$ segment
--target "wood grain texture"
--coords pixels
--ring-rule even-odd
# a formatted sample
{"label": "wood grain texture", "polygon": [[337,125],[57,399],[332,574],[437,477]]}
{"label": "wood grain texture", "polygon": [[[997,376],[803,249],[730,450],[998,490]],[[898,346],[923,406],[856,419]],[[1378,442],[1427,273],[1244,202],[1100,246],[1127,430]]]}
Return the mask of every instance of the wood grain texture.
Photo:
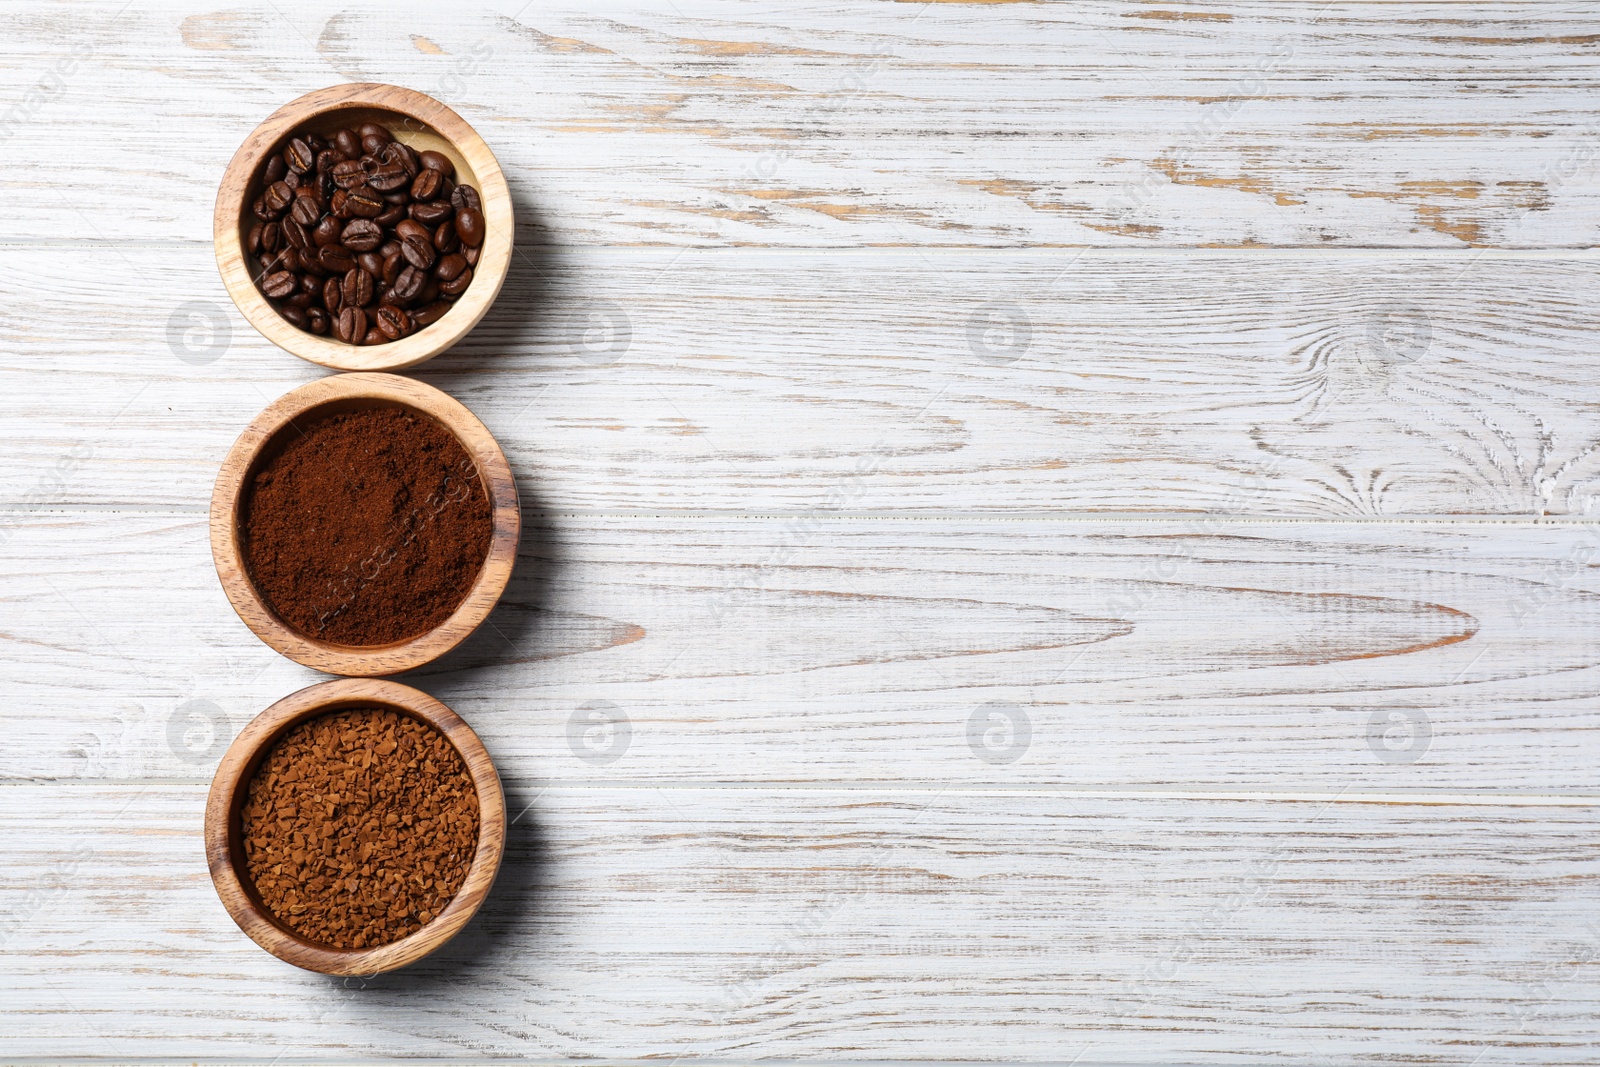
{"label": "wood grain texture", "polygon": [[10,785],[0,815],[0,901],[31,916],[6,942],[0,1034],[9,1056],[320,1061],[414,1057],[448,1059],[927,1060],[1202,1063],[1592,1063],[1599,1040],[1593,883],[1600,875],[1594,808],[1136,800],[934,789],[896,792],[516,786],[507,795],[515,820],[499,882],[474,926],[416,968],[372,980],[334,983],[265,957],[228,922],[194,853],[204,784]]}
{"label": "wood grain texture", "polygon": [[[400,374],[348,373],[316,379],[277,399],[250,422],[220,465],[209,510],[209,537],[217,579],[238,617],[268,646],[298,663],[332,674],[370,676],[394,674],[429,664],[458,646],[489,617],[510,579],[521,535],[521,512],[517,489],[504,455],[491,434],[469,410],[449,395]],[[402,641],[370,647],[342,645],[310,636],[285,623],[261,597],[246,567],[240,536],[247,486],[268,452],[282,446],[282,434],[292,433],[297,419],[383,406],[408,408],[432,419],[454,436],[474,465],[490,510],[490,538],[486,556],[469,589],[449,617],[432,629]],[[361,577],[368,578],[365,568],[381,555],[377,546],[361,565]],[[412,501],[412,507],[430,506],[430,502]],[[393,545],[380,548],[392,556]]]}
{"label": "wood grain texture", "polygon": [[[0,203],[6,203],[0,333],[0,673],[11,695],[0,754],[0,1049],[8,1057],[315,1062],[412,1060],[1471,1064],[1599,1063],[1595,736],[1600,732],[1595,219],[1600,216],[1594,12],[1549,2],[909,3],[807,6],[740,0],[316,8],[306,3],[92,2],[0,11]],[[274,349],[235,314],[211,264],[210,211],[225,165],[247,132],[286,100],[343,80],[406,84],[447,102],[486,139],[504,167],[517,213],[517,255],[492,313],[421,377],[471,405],[507,450],[529,520],[517,576],[488,625],[413,681],[473,722],[511,784],[506,867],[475,924],[418,968],[339,985],[280,964],[236,932],[210,889],[200,839],[206,777],[244,721],[316,676],[252,639],[212,580],[203,515],[217,464],[256,411],[318,373]]]}
{"label": "wood grain texture", "polygon": [[[473,730],[446,705],[411,687],[385,680],[347,677],[314,685],[283,698],[251,720],[233,741],[217,767],[207,797],[204,832],[208,869],[219,899],[237,926],[260,946],[287,963],[318,973],[340,976],[371,976],[411,965],[443,947],[467,925],[486,900],[503,859],[506,815],[502,785],[490,756]],[[365,949],[339,949],[308,941],[284,926],[258,898],[245,865],[239,818],[252,778],[268,750],[292,728],[311,719],[348,708],[370,708],[392,708],[426,724],[453,745],[473,784],[477,798],[478,838],[464,880],[440,913],[418,930],[400,940]]]}
{"label": "wood grain texture", "polygon": [[[289,4],[221,8],[194,0],[132,5],[105,3],[13,11],[0,33],[0,93],[17,107],[0,194],[27,210],[7,217],[10,233],[31,238],[204,238],[217,183],[243,135],[286,100],[339,81],[380,81],[417,87],[460,111],[498,154],[518,195],[519,243],[842,246],[975,245],[1586,247],[1594,243],[1597,200],[1593,21],[1583,9],[1545,3],[1251,2],[1179,7],[1131,3],[807,7],[740,0],[676,0],[670,4],[507,3],[494,10],[418,6],[334,12]],[[183,123],[182,138],[129,134],[153,115]]]}
{"label": "wood grain texture", "polygon": [[[524,489],[546,509],[987,513],[1177,513],[1326,517],[1463,515],[1600,516],[1600,376],[1592,357],[1600,284],[1591,257],[1402,257],[1356,253],[1090,253],[1072,262],[1011,253],[572,250],[556,260],[517,262],[501,300],[468,342],[426,366],[420,377],[468,403],[500,440]],[[266,402],[316,375],[254,335],[221,294],[206,247],[14,248],[10,303],[0,304],[0,420],[9,448],[0,501],[23,506],[76,445],[93,455],[46,497],[58,505],[201,508],[228,445]],[[62,299],[75,311],[71,334],[60,331]]]}
{"label": "wood grain texture", "polygon": [[[955,784],[1168,791],[1600,793],[1591,740],[1600,722],[1600,536],[1591,525],[1129,522],[590,519],[537,518],[504,601],[486,625],[450,656],[408,678],[468,718],[495,749],[503,774],[559,780]],[[260,709],[316,677],[264,649],[232,616],[208,568],[204,522],[193,517],[123,516],[33,518],[8,544],[0,627],[15,692],[0,769],[8,777],[206,778],[232,733]]]}

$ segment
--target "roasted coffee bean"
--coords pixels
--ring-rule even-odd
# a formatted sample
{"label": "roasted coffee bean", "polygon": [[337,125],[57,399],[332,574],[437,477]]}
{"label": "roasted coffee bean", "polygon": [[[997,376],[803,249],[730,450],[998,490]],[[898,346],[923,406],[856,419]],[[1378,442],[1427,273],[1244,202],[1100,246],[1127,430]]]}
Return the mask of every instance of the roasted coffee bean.
{"label": "roasted coffee bean", "polygon": [[290,246],[300,250],[305,247],[309,241],[309,236],[305,227],[291,216],[280,224],[273,224],[278,226],[284,241]]}
{"label": "roasted coffee bean", "polygon": [[411,266],[406,266],[399,274],[394,282],[389,288],[390,294],[402,302],[410,302],[418,296],[426,283],[427,277],[425,273]]}
{"label": "roasted coffee bean", "polygon": [[323,308],[313,307],[307,309],[308,327],[313,334],[324,335],[328,333],[330,326],[330,318],[328,314]]}
{"label": "roasted coffee bean", "polygon": [[457,234],[464,245],[475,248],[482,245],[485,234],[485,224],[480,212],[471,208],[457,211],[455,222]]}
{"label": "roasted coffee bean", "polygon": [[384,144],[388,143],[387,135],[380,136],[376,134],[365,134],[362,138],[362,147],[366,154],[375,156],[381,151]]}
{"label": "roasted coffee bean", "polygon": [[418,154],[408,145],[397,141],[386,147],[384,157],[387,161],[398,162],[407,170],[408,182],[416,176],[422,168]]}
{"label": "roasted coffee bean", "polygon": [[337,187],[329,199],[329,213],[334,217],[341,220],[350,218],[351,216],[348,206],[348,191]]}
{"label": "roasted coffee bean", "polygon": [[419,153],[420,162],[424,168],[438,172],[446,179],[453,178],[455,173],[455,166],[448,156],[436,151],[429,150]]}
{"label": "roasted coffee bean", "polygon": [[410,316],[402,309],[389,304],[378,307],[375,317],[378,329],[391,340],[396,340],[412,332],[413,327]]}
{"label": "roasted coffee bean", "polygon": [[307,143],[298,138],[295,138],[283,147],[283,160],[293,174],[306,174],[317,165],[317,156]]}
{"label": "roasted coffee bean", "polygon": [[317,275],[307,272],[299,276],[300,288],[302,292],[311,295],[313,304],[321,301],[321,289],[324,279]]}
{"label": "roasted coffee bean", "polygon": [[286,304],[278,308],[279,315],[292,325],[305,330],[309,323],[305,310],[290,304]]}
{"label": "roasted coffee bean", "polygon": [[329,215],[321,220],[312,232],[312,237],[315,244],[320,247],[338,243],[342,243],[343,230],[340,221]]}
{"label": "roasted coffee bean", "polygon": [[301,271],[301,261],[298,250],[286,245],[278,252],[278,262],[282,270],[297,272]]}
{"label": "roasted coffee bean", "polygon": [[288,209],[292,202],[294,195],[293,189],[284,181],[280,180],[267,187],[263,194],[263,200],[270,218],[275,219]]}
{"label": "roasted coffee bean", "polygon": [[395,191],[384,193],[383,198],[385,202],[392,206],[397,205],[404,207],[409,205],[411,201],[409,194],[405,186]]}
{"label": "roasted coffee bean", "polygon": [[408,206],[402,204],[388,205],[388,208],[373,220],[384,226],[393,226],[406,217]]}
{"label": "roasted coffee bean", "polygon": [[261,236],[261,249],[270,254],[276,252],[284,246],[281,223],[271,222],[262,225]]}
{"label": "roasted coffee bean", "polygon": [[449,311],[451,304],[440,301],[428,304],[420,309],[411,312],[411,317],[418,328],[429,325],[443,317]]}
{"label": "roasted coffee bean", "polygon": [[459,296],[464,293],[470,284],[473,276],[472,270],[468,268],[456,278],[450,281],[440,283],[440,290],[442,294],[451,297]]}
{"label": "roasted coffee bean", "polygon": [[315,152],[305,140],[297,137],[290,141],[284,152],[284,159],[289,168],[298,174],[304,174],[314,169],[316,156]]}
{"label": "roasted coffee bean", "polygon": [[323,209],[314,193],[308,193],[303,190],[295,198],[290,213],[290,217],[298,221],[304,226],[314,226],[322,217]]}
{"label": "roasted coffee bean", "polygon": [[262,235],[266,224],[257,220],[252,226],[248,233],[246,241],[246,251],[252,255],[259,255],[262,251]]}
{"label": "roasted coffee bean", "polygon": [[280,154],[275,154],[267,162],[262,175],[263,187],[284,179],[288,169]]}
{"label": "roasted coffee bean", "polygon": [[393,140],[390,132],[382,125],[375,123],[366,123],[356,128],[356,133],[364,140],[371,135],[378,138],[380,144]]}
{"label": "roasted coffee bean", "polygon": [[323,305],[331,315],[336,315],[343,308],[342,294],[343,282],[342,278],[330,276],[324,280],[322,292]]}
{"label": "roasted coffee bean", "polygon": [[460,248],[460,243],[454,221],[447,220],[438,226],[433,235],[433,244],[436,250],[442,255],[447,255],[457,252]]}
{"label": "roasted coffee bean", "polygon": [[[441,170],[430,168],[424,168],[417,174],[410,187],[410,196],[416,201],[432,201],[439,196],[445,184],[445,177]],[[423,153],[426,155],[434,153]]]}
{"label": "roasted coffee bean", "polygon": [[329,174],[334,166],[344,158],[337,150],[329,148],[318,152],[315,165],[315,173],[319,175]]}
{"label": "roasted coffee bean", "polygon": [[456,211],[448,202],[436,201],[421,203],[415,203],[410,206],[410,214],[412,218],[422,225],[430,228],[435,227],[455,215]]}
{"label": "roasted coffee bean", "polygon": [[341,235],[341,244],[355,252],[367,252],[377,248],[384,238],[384,232],[381,226],[374,221],[365,219],[354,219],[344,225]]}
{"label": "roasted coffee bean", "polygon": [[347,306],[342,308],[335,321],[334,329],[336,337],[347,344],[360,344],[367,331],[367,315],[359,306]]}
{"label": "roasted coffee bean", "polygon": [[355,160],[362,154],[360,136],[354,131],[347,128],[342,128],[334,134],[333,144],[336,150],[347,160]]}
{"label": "roasted coffee bean", "polygon": [[361,343],[367,346],[376,345],[386,343],[389,339],[375,326],[371,326],[368,330]]}
{"label": "roasted coffee bean", "polygon": [[387,206],[379,194],[364,185],[347,191],[346,204],[348,212],[354,217],[375,218],[384,212]]}
{"label": "roasted coffee bean", "polygon": [[369,272],[355,266],[344,275],[341,289],[342,307],[364,307],[372,302],[374,295],[374,278]]}
{"label": "roasted coffee bean", "polygon": [[441,298],[439,283],[430,273],[427,278],[421,290],[411,302],[412,307],[430,304]]}
{"label": "roasted coffee bean", "polygon": [[317,226],[317,222],[322,220],[322,206],[312,194],[305,197],[294,197],[294,206],[290,210],[290,218],[304,226]]}
{"label": "roasted coffee bean", "polygon": [[430,239],[424,236],[414,236],[405,239],[402,244],[402,253],[410,265],[418,270],[425,271],[431,268],[436,261],[437,255]]}
{"label": "roasted coffee bean", "polygon": [[396,239],[403,243],[407,239],[414,237],[426,238],[430,236],[429,230],[421,224],[411,219],[406,219],[397,223],[394,227],[394,232]]}
{"label": "roasted coffee bean", "polygon": [[285,304],[305,310],[318,303],[318,298],[302,291],[297,291],[284,300]]}
{"label": "roasted coffee bean", "polygon": [[378,253],[385,258],[398,253],[400,250],[400,243],[398,238],[390,237],[377,249]]}
{"label": "roasted coffee bean", "polygon": [[357,264],[376,277],[381,276],[383,268],[384,258],[375,251],[361,252],[357,257]]}
{"label": "roasted coffee bean", "polygon": [[330,245],[320,249],[317,255],[317,259],[322,268],[328,272],[344,274],[357,269],[352,253],[342,245]]}
{"label": "roasted coffee bean", "polygon": [[393,286],[399,274],[407,265],[400,252],[398,251],[385,257],[381,275],[381,281],[386,286]]}
{"label": "roasted coffee bean", "polygon": [[366,172],[358,160],[347,159],[335,165],[331,173],[332,181],[338,188],[347,190],[365,183]]}
{"label": "roasted coffee bean", "polygon": [[465,248],[461,251],[469,266],[476,267],[478,263],[481,250],[478,248]]}
{"label": "roasted coffee bean", "polygon": [[457,212],[467,208],[477,211],[481,211],[482,207],[478,192],[473,186],[466,184],[460,184],[455,187],[451,194],[451,204]]}
{"label": "roasted coffee bean", "polygon": [[381,163],[367,174],[367,184],[377,191],[386,193],[397,191],[408,184],[408,177],[403,164],[398,161]]}
{"label": "roasted coffee bean", "polygon": [[262,289],[266,296],[272,299],[282,299],[292,294],[297,286],[296,276],[289,270],[280,270],[266,276],[262,283]]}
{"label": "roasted coffee bean", "polygon": [[465,258],[458,253],[445,256],[439,259],[434,271],[434,275],[441,283],[452,281],[469,268]]}

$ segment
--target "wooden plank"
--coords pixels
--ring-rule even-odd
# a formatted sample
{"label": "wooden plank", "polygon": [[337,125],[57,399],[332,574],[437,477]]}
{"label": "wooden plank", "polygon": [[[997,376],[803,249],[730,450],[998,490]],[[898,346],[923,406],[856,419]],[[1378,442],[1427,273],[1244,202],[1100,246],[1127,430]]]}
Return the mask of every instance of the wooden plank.
{"label": "wooden plank", "polygon": [[[1600,514],[1600,414],[1592,349],[1600,287],[1592,258],[1382,256],[1369,254],[1094,253],[1070,263],[1017,254],[586,250],[516,267],[496,308],[465,343],[418,373],[472,407],[501,441],[528,496],[549,510],[842,511],[967,513],[1177,513],[1322,517],[1465,515],[1581,517]],[[267,345],[237,314],[222,292],[205,245],[175,248],[12,247],[10,300],[0,307],[0,423],[9,447],[0,500],[70,505],[203,509],[218,465],[239,430],[271,399],[321,372]],[[79,445],[86,455],[56,487],[54,472]]]}
{"label": "wooden plank", "polygon": [[[933,245],[1587,247],[1597,206],[1593,23],[1583,11],[1551,4],[1243,3],[1178,9],[1136,4],[876,5],[848,10],[729,0],[679,0],[667,5],[542,3],[507,14],[452,8],[324,12],[284,5],[224,10],[191,0],[132,5],[104,3],[14,10],[0,26],[0,129],[11,161],[0,180],[12,238],[205,238],[217,179],[245,133],[284,101],[337,80],[388,80],[435,93],[459,109],[495,148],[521,198],[524,243],[836,246]],[[153,113],[181,132],[155,138],[142,132]]]}
{"label": "wooden plank", "polygon": [[1600,1049],[1594,885],[1600,873],[1593,808],[1154,801],[947,790],[885,791],[517,786],[507,864],[478,922],[433,960],[373,981],[331,982],[265,956],[233,927],[215,898],[198,848],[202,785],[54,783],[7,787],[0,813],[0,904],[6,918],[0,1032],[9,1056],[185,1059],[572,1058],[744,1061],[777,1059],[1095,1062],[1593,1063]]}
{"label": "wooden plank", "polygon": [[[1600,531],[1591,525],[974,521],[741,520],[533,517],[513,583],[489,624],[447,659],[406,677],[452,706],[481,732],[505,774],[555,780],[924,783],[1171,791],[1596,793],[1592,738],[1600,723]],[[270,702],[320,677],[269,652],[234,618],[213,577],[202,519],[186,516],[38,516],[12,528],[0,612],[4,674],[13,696],[0,772],[10,777],[207,778],[233,733]]]}

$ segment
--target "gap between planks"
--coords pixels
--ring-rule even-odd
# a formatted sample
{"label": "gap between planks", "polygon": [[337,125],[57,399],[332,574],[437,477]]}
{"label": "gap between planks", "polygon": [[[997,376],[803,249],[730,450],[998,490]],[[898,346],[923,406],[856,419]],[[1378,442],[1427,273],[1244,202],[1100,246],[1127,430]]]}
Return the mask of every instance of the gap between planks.
{"label": "gap between planks", "polygon": [[[523,508],[523,516],[546,519],[651,521],[678,520],[759,522],[786,522],[801,518],[817,521],[862,522],[974,522],[997,523],[1052,522],[1066,525],[1120,523],[1154,525],[1169,524],[1255,526],[1308,525],[1447,525],[1565,527],[1579,528],[1600,525],[1600,518],[1565,516],[1424,515],[1406,516],[1227,515],[1204,512],[996,512],[951,510],[937,511],[839,511],[808,509],[789,511],[675,510],[667,509],[633,510],[578,509],[551,511]],[[29,508],[0,503],[0,515],[83,517],[109,515],[206,519],[207,509],[142,508],[116,504],[81,503],[69,506]]]}
{"label": "gap between planks", "polygon": [[[1506,261],[1588,260],[1600,258],[1600,247],[1499,248],[1483,246],[1440,248],[1397,245],[1333,246],[1304,245],[1264,247],[1198,244],[1149,246],[1039,243],[1008,246],[978,245],[931,245],[912,242],[863,246],[722,244],[686,245],[657,242],[611,243],[542,242],[522,240],[515,245],[517,252],[538,249],[560,252],[659,255],[666,252],[816,257],[870,257],[880,255],[960,256],[1005,259],[1036,253],[1078,253],[1117,259],[1208,257],[1303,260],[1309,257],[1337,259],[1378,257],[1393,260],[1474,260],[1482,258]],[[0,239],[0,249],[67,249],[87,247],[169,250],[192,250],[213,245],[210,240],[158,238],[6,238]]]}
{"label": "gap between planks", "polygon": [[[1235,790],[1202,787],[1178,790],[1146,787],[1110,788],[1069,788],[1035,784],[968,786],[949,786],[936,783],[872,782],[835,783],[654,780],[598,780],[575,782],[508,776],[501,778],[506,787],[538,797],[548,793],[757,791],[769,794],[799,792],[827,795],[869,794],[874,796],[899,795],[937,798],[943,796],[1000,798],[1010,796],[1059,797],[1066,800],[1169,800],[1211,802],[1288,803],[1405,806],[1554,807],[1600,807],[1600,794],[1543,794],[1520,792],[1478,792],[1411,790],[1361,791],[1302,791]],[[205,779],[176,777],[104,778],[28,778],[0,778],[0,786],[73,786],[98,789],[203,787]]]}
{"label": "gap between planks", "polygon": [[[535,1059],[476,1055],[466,1059],[405,1058],[406,1067],[461,1067],[465,1064],[514,1064],[518,1067],[627,1067],[662,1067],[662,1058],[635,1059],[614,1057],[575,1060]],[[113,1058],[93,1057],[7,1057],[4,1063],[18,1067],[49,1067],[54,1064],[87,1067],[117,1067],[137,1065],[171,1065],[173,1057],[117,1057]],[[326,1067],[330,1060],[313,1058],[280,1058],[247,1058],[183,1057],[182,1062],[198,1067],[209,1065],[220,1067]],[[845,1060],[827,1059],[827,1067],[993,1067],[994,1060]],[[817,1067],[818,1061],[789,1059],[733,1060],[679,1057],[695,1067]],[[1130,1067],[1129,1061],[1027,1060],[1027,1067]],[[353,1064],[388,1062],[374,1058],[333,1062]],[[1164,1067],[1192,1067],[1183,1063],[1171,1063]],[[680,1061],[664,1061],[671,1067]]]}

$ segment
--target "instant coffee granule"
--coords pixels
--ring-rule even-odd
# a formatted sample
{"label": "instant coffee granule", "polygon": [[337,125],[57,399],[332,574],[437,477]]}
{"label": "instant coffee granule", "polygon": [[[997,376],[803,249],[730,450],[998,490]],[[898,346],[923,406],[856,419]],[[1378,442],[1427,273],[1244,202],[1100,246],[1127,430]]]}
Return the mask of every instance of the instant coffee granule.
{"label": "instant coffee granule", "polygon": [[406,714],[375,707],[336,711],[297,724],[271,747],[250,781],[241,814],[241,839],[248,873],[263,904],[283,923],[308,940],[343,949],[372,948],[408,936],[435,918],[460,889],[478,845],[479,813],[475,787],[458,752],[437,729]]}
{"label": "instant coffee granule", "polygon": [[486,558],[492,534],[492,509],[473,462],[455,436],[432,418],[407,408],[387,407],[332,414],[284,429],[289,441],[254,474],[243,506],[241,540],[247,571],[260,596],[285,623],[308,636],[351,646],[381,645],[410,639],[443,623],[467,595]]}

